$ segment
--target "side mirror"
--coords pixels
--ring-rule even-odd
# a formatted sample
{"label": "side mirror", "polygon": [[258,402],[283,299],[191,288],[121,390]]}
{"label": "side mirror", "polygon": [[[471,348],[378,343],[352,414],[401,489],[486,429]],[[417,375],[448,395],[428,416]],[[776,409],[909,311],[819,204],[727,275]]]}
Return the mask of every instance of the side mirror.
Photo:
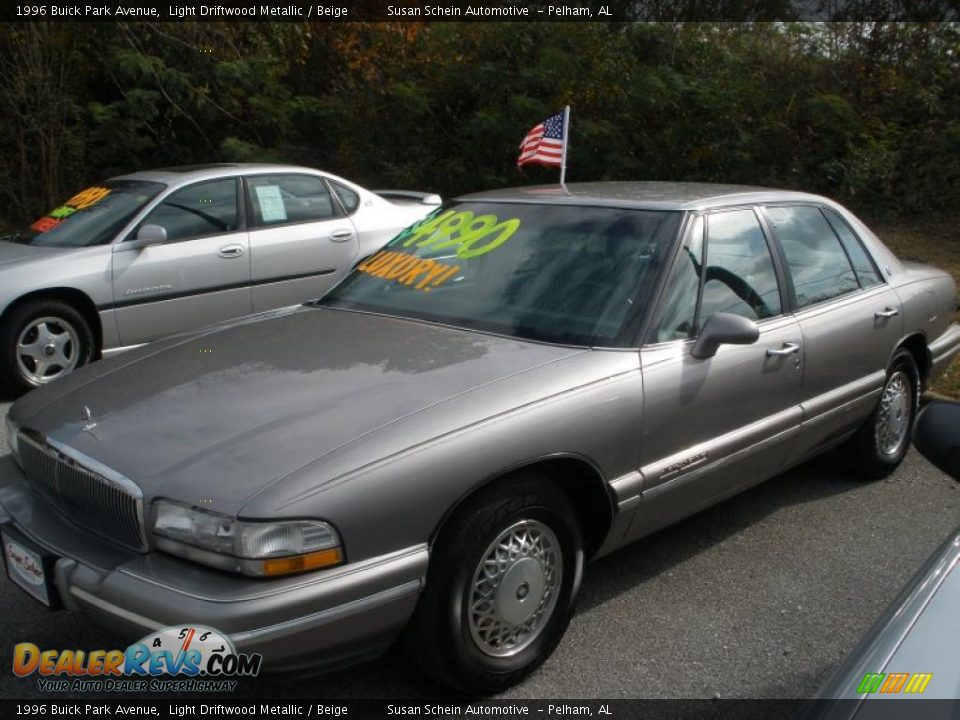
{"label": "side mirror", "polygon": [[145,248],[149,246],[164,244],[167,242],[167,230],[162,226],[154,224],[145,224],[139,229],[135,238],[120,245],[121,249],[136,250]]}
{"label": "side mirror", "polygon": [[759,329],[755,322],[741,316],[727,313],[716,313],[708,318],[701,331],[692,350],[692,356],[699,359],[704,359],[714,356],[721,344],[730,344],[749,345],[757,341],[759,337]]}

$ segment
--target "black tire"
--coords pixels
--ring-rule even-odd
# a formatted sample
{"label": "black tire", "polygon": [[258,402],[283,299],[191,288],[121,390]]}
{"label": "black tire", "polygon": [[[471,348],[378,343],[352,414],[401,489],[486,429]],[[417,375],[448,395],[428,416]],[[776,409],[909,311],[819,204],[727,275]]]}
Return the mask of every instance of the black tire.
{"label": "black tire", "polygon": [[[403,641],[414,662],[433,678],[454,691],[470,695],[488,695],[512,686],[534,671],[555,649],[570,622],[582,575],[584,558],[580,525],[568,498],[555,484],[537,476],[515,475],[480,491],[453,514],[434,543],[426,585]],[[531,632],[518,634],[518,642],[495,648],[473,634],[489,632],[489,626],[468,613],[476,572],[496,540],[509,531],[509,537],[539,538],[541,553],[528,583],[522,574],[530,565],[531,557],[512,559],[490,594],[495,597],[499,586],[512,612],[525,613],[544,606],[543,614],[530,626]],[[546,592],[554,572],[543,567],[561,567],[555,593]],[[490,600],[488,617],[501,620],[499,605]],[[545,562],[555,538],[559,555],[552,555],[553,563]],[[519,628],[527,621],[512,625],[504,623],[499,627]],[[523,603],[531,598],[539,601],[524,608]],[[491,652],[514,653],[494,656]],[[552,535],[540,532],[545,526]],[[540,577],[544,590],[538,590]]]}
{"label": "black tire", "polygon": [[[89,362],[94,357],[95,339],[89,324],[77,310],[62,301],[41,299],[26,302],[10,311],[0,328],[0,380],[9,390],[18,395],[51,381]],[[24,359],[22,365],[18,356],[18,344],[25,331],[42,318],[50,318],[49,328],[58,339],[65,333],[69,338],[63,342],[64,358],[69,352],[70,362],[63,365],[54,364],[49,369],[47,379],[40,381],[30,374],[30,358]],[[57,354],[55,360],[63,356]]]}
{"label": "black tire", "polygon": [[[882,479],[892,473],[904,459],[909,448],[915,420],[918,413],[921,382],[916,362],[910,352],[901,348],[894,355],[889,366],[882,394],[870,416],[847,443],[848,457],[852,470],[866,480]],[[884,439],[878,428],[888,420],[883,406],[888,398],[888,394],[895,391],[893,384],[904,380],[908,384],[910,396],[905,402],[887,411],[895,413],[897,427],[902,428],[903,438],[893,447],[884,447]]]}

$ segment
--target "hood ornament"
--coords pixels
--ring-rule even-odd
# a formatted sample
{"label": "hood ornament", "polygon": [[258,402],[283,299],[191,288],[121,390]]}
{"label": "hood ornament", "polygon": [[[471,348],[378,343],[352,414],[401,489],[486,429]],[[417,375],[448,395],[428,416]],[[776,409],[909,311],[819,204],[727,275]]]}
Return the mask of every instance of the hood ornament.
{"label": "hood ornament", "polygon": [[81,413],[81,417],[83,422],[82,431],[91,433],[96,437],[93,431],[97,426],[97,422],[92,419],[92,412],[88,406],[83,406]]}

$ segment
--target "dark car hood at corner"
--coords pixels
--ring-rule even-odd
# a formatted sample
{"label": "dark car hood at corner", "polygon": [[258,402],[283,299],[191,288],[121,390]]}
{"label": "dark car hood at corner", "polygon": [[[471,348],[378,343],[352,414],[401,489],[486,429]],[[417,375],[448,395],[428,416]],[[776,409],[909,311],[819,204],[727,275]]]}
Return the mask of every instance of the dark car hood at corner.
{"label": "dark car hood at corner", "polygon": [[[269,483],[382,426],[470,390],[582,351],[445,328],[406,320],[327,309],[305,308],[290,314],[237,324],[174,346],[124,366],[73,391],[24,420],[26,426],[58,440],[136,481],[148,497],[167,496],[228,512],[237,512],[244,502]],[[84,431],[83,408],[88,407],[95,425]]]}

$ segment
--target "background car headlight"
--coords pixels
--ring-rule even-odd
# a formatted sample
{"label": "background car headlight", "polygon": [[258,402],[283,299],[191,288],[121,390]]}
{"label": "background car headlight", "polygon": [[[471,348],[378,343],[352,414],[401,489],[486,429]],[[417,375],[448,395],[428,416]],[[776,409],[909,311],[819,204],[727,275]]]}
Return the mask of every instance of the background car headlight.
{"label": "background car headlight", "polygon": [[10,419],[9,414],[5,421],[5,428],[8,444],[14,459],[19,463],[18,438],[19,426]]}
{"label": "background car headlight", "polygon": [[164,500],[153,502],[151,527],[158,549],[225,570],[256,576],[277,576],[334,566],[343,562],[343,551],[337,531],[329,523],[313,520],[249,521]]}

